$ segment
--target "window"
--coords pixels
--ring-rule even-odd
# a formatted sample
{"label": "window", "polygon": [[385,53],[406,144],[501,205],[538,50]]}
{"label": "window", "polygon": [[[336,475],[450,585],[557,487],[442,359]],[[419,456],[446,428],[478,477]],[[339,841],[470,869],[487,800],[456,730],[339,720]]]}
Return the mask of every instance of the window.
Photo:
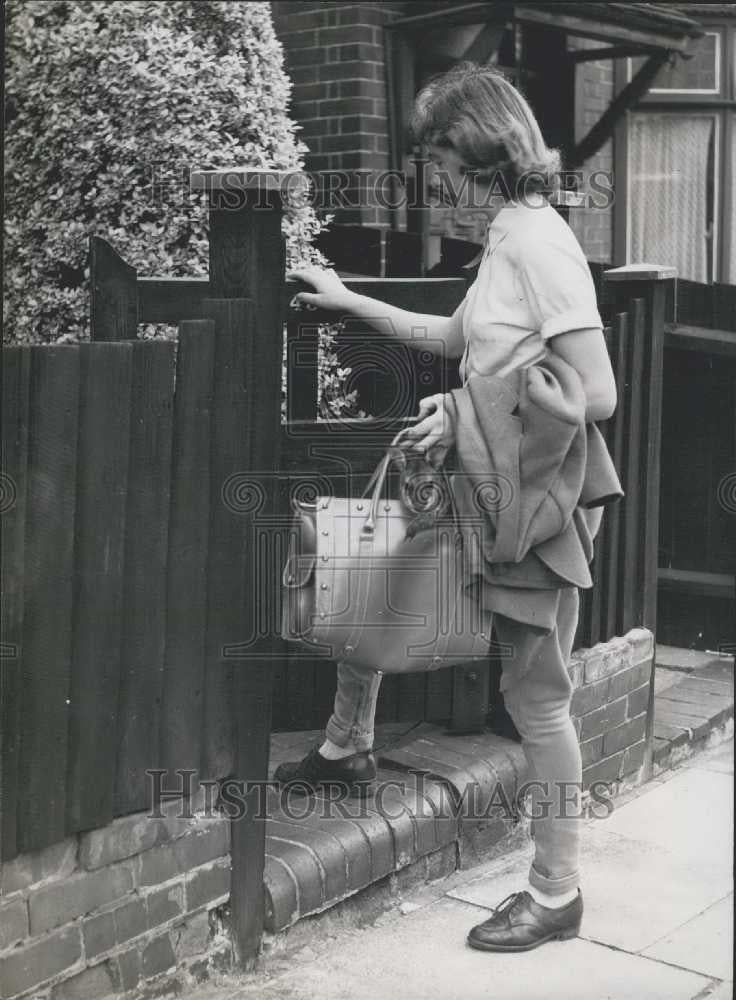
{"label": "window", "polygon": [[704,283],[712,280],[715,267],[714,250],[716,245],[717,193],[714,165],[717,159],[718,121],[712,114],[632,113],[629,124],[628,163],[629,188],[627,229],[629,261],[645,261],[676,266],[679,276]]}
{"label": "window", "polygon": [[[733,236],[736,208],[733,171],[736,152],[733,111],[736,106],[736,68],[729,70],[736,59],[736,31],[733,18],[709,23],[687,59],[678,58],[661,69],[649,91],[622,126],[624,143],[617,169],[625,172],[626,203],[618,217],[617,246],[625,247],[625,262],[648,262],[674,265],[681,278],[704,283],[717,282],[736,283],[736,241]],[[629,58],[619,79],[619,90],[641,66],[641,58]],[[620,263],[624,254],[616,253]]]}
{"label": "window", "polygon": [[[698,42],[689,59],[678,59],[661,69],[649,91],[650,94],[687,94],[712,95],[719,94],[721,89],[721,57],[722,37],[719,31],[708,31]],[[645,61],[640,58],[629,59],[630,66],[629,79]]]}

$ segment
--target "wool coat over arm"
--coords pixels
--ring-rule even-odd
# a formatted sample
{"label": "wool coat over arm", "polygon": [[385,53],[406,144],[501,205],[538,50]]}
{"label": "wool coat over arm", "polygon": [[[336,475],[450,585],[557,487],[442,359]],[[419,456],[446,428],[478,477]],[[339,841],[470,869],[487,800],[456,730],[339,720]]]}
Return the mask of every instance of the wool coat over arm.
{"label": "wool coat over arm", "polygon": [[[446,395],[447,412],[454,425],[455,449],[451,484],[464,541],[466,584],[480,588],[481,601],[488,610],[550,631],[554,627],[560,587],[592,587],[589,564],[593,555],[593,539],[601,516],[597,509],[624,496],[623,491],[603,436],[596,425],[585,421],[586,398],[579,374],[563,359],[551,353],[537,364],[505,375],[476,376]],[[527,377],[534,368],[543,375],[530,394]]]}

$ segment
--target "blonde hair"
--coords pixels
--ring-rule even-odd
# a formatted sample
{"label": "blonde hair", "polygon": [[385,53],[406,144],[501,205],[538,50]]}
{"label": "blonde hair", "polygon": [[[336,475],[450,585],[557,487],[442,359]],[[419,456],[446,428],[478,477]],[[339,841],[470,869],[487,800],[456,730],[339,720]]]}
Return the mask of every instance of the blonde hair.
{"label": "blonde hair", "polygon": [[495,68],[464,62],[430,80],[417,95],[409,126],[414,141],[453,148],[478,179],[490,181],[501,175],[512,198],[519,190],[552,192],[558,186],[561,163],[559,151],[547,147],[534,114],[523,95]]}

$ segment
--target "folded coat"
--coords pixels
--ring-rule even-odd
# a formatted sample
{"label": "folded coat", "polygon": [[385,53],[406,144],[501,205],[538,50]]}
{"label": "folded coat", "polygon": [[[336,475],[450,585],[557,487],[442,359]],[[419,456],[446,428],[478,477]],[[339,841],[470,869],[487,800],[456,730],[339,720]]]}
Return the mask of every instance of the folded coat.
{"label": "folded coat", "polygon": [[595,423],[585,423],[585,395],[579,375],[564,359],[550,353],[543,361],[505,376],[476,376],[446,396],[447,411],[455,429],[454,470],[450,480],[464,538],[466,583],[480,587],[485,608],[547,630],[553,628],[560,587],[592,587],[589,565],[593,555],[593,539],[601,516],[597,508],[623,497],[621,485],[603,436]]}

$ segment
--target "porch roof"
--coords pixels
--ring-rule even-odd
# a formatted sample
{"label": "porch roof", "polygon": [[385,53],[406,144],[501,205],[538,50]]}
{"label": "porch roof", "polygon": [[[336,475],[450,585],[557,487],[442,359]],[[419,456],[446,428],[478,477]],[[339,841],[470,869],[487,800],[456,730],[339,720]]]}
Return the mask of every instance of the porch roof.
{"label": "porch roof", "polygon": [[387,27],[405,29],[478,21],[493,22],[513,21],[542,24],[567,34],[602,41],[618,49],[625,46],[617,55],[662,51],[686,52],[691,40],[702,36],[703,30],[696,21],[671,5],[656,3],[600,2],[593,0],[570,2],[493,2],[485,1],[449,7],[445,4],[429,3],[413,3],[406,8],[412,12],[390,23]]}

